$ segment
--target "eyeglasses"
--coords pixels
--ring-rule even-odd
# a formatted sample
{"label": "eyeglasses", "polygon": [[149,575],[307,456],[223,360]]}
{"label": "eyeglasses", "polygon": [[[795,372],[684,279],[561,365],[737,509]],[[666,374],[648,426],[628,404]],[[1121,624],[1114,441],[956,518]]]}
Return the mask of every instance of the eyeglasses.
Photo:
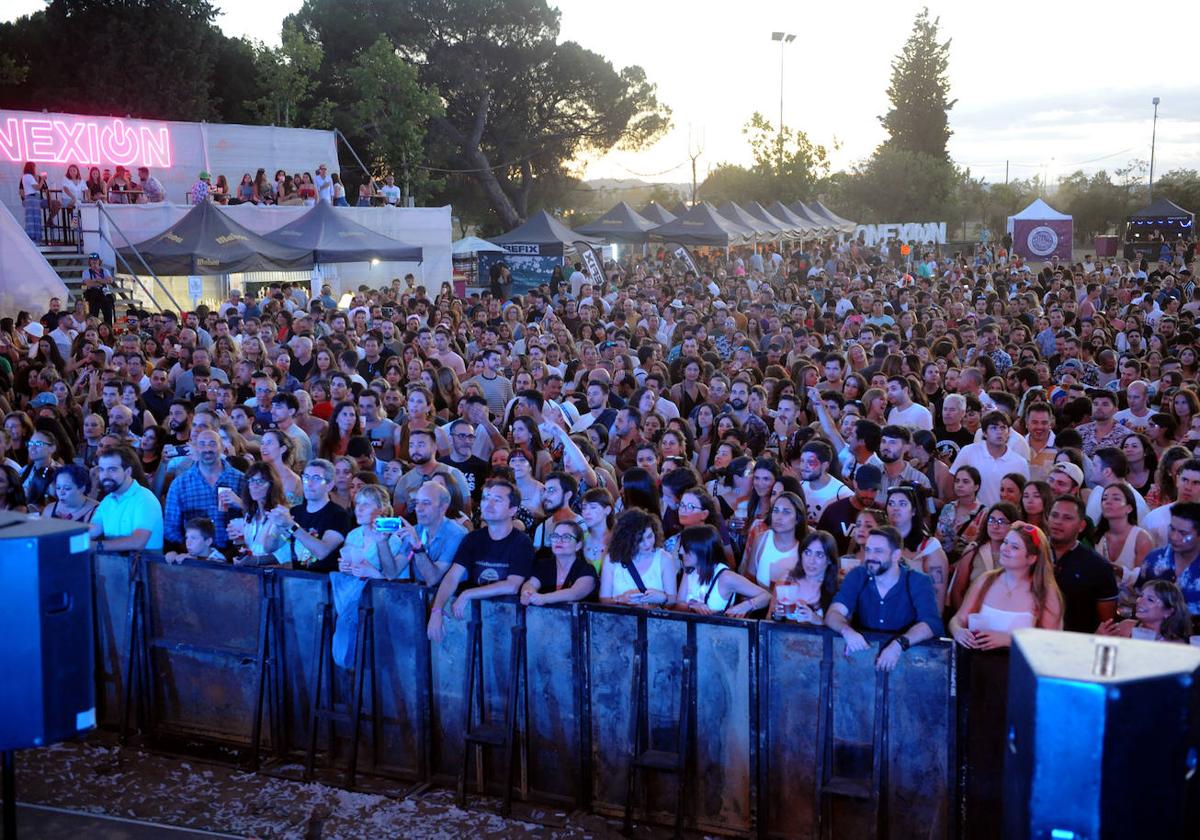
{"label": "eyeglasses", "polygon": [[571,542],[577,542],[577,537],[571,533],[555,533],[550,536],[550,541],[558,543]]}
{"label": "eyeglasses", "polygon": [[1005,518],[990,516],[986,519],[989,526],[1007,526],[1010,524]]}
{"label": "eyeglasses", "polygon": [[44,447],[51,446],[51,444],[47,442],[38,440],[32,440],[28,442],[27,446],[31,448],[38,447]]}
{"label": "eyeglasses", "polygon": [[314,474],[305,474],[301,477],[304,484],[318,484],[327,481],[326,476]]}
{"label": "eyeglasses", "polygon": [[454,433],[453,437],[457,439],[466,440],[473,440],[476,438],[476,434],[472,433]]}
{"label": "eyeglasses", "polygon": [[251,478],[247,480],[247,484],[258,486],[270,484],[270,480],[265,478],[256,476]]}
{"label": "eyeglasses", "polygon": [[690,503],[681,503],[679,506],[679,510],[683,512],[697,512],[704,510],[703,506]]}

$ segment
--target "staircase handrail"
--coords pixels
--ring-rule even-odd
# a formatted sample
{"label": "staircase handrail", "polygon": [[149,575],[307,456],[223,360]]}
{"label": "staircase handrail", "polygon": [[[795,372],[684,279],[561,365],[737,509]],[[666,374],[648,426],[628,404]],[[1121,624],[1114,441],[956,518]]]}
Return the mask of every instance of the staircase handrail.
{"label": "staircase handrail", "polygon": [[[174,307],[177,312],[185,311],[149,265],[136,246],[123,231],[102,202],[95,205],[100,214],[123,239],[147,272],[166,296]],[[159,312],[163,311],[162,307],[142,282],[139,275],[121,253],[119,249],[106,234],[101,225],[100,235],[112,244],[115,258],[125,269],[147,296],[148,300],[158,308]]]}

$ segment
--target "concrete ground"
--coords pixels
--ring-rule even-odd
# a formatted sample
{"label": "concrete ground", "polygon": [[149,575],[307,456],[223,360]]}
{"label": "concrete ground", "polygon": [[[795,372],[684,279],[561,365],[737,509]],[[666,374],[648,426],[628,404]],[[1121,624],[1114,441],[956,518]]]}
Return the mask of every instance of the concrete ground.
{"label": "concrete ground", "polygon": [[[472,798],[468,810],[456,807],[452,790],[431,789],[406,797],[409,788],[398,786],[380,793],[354,792],[323,784],[294,781],[272,775],[248,773],[232,766],[154,753],[131,746],[120,747],[109,734],[99,733],[86,740],[17,753],[17,800],[25,805],[19,813],[20,840],[139,840],[153,838],[188,840],[215,835],[272,840],[310,840],[406,838],[613,838],[620,837],[619,823],[586,813],[571,813],[514,803],[514,819],[498,815],[499,800]],[[667,837],[667,831],[638,829],[636,837]],[[284,774],[300,769],[286,766]]]}

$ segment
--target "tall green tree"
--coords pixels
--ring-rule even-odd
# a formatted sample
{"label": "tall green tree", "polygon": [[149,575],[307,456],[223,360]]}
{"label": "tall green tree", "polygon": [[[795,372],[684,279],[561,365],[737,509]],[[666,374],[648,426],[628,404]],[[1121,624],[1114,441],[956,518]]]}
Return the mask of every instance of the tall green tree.
{"label": "tall green tree", "polygon": [[381,35],[370,47],[360,53],[346,72],[346,93],[350,100],[348,114],[357,131],[368,138],[367,153],[374,168],[401,174],[399,180],[405,196],[427,190],[431,181],[429,172],[414,165],[422,160],[427,129],[431,119],[445,113],[437,92],[421,85],[416,69],[401,58],[387,36]]}
{"label": "tall green tree", "polygon": [[434,118],[426,153],[431,163],[461,172],[478,185],[502,227],[513,227],[536,208],[537,182],[562,180],[571,162],[586,154],[599,154],[614,148],[638,148],[658,138],[670,125],[669,110],[657,100],[656,89],[639,66],[618,70],[601,56],[572,42],[559,42],[559,13],[543,0],[511,0],[501,3],[472,0],[357,0],[351,14],[340,0],[307,0],[295,17],[309,38],[323,45],[330,63],[325,83],[333,85],[338,68],[345,67],[355,52],[384,33],[395,43],[401,55],[418,70],[421,83],[438,91],[446,107],[443,115]]}
{"label": "tall green tree", "polygon": [[1155,195],[1169,199],[1185,209],[1194,212],[1200,211],[1200,174],[1194,169],[1176,169],[1166,173],[1156,180],[1154,187]]}
{"label": "tall green tree", "polygon": [[778,199],[786,203],[798,200],[808,200],[815,197],[822,181],[829,173],[828,152],[823,145],[813,143],[804,131],[786,126],[778,129],[759,112],[755,112],[743,128],[743,133],[749,141],[754,162],[753,170],[764,184],[753,199],[763,201]]}
{"label": "tall green tree", "polygon": [[332,125],[333,103],[317,94],[318,76],[324,57],[322,46],[308,39],[294,22],[285,19],[282,28],[281,46],[273,48],[261,43],[255,45],[255,69],[263,88],[261,96],[244,104],[263,122],[286,127],[328,128]]}
{"label": "tall green tree", "polygon": [[220,117],[211,87],[218,48],[224,37],[213,24],[217,10],[208,0],[49,0],[45,9],[0,26],[0,53],[18,67],[28,68],[24,80],[0,80],[0,99],[7,107],[87,113],[135,114],[146,118],[208,120]]}
{"label": "tall green tree", "polygon": [[893,60],[891,78],[887,93],[891,106],[887,113],[879,118],[889,135],[885,145],[890,148],[928,155],[948,161],[947,143],[951,134],[948,122],[948,113],[958,100],[950,100],[950,85],[948,76],[950,40],[939,41],[939,18],[930,19],[928,8],[924,8],[916,17],[912,30],[902,49]]}

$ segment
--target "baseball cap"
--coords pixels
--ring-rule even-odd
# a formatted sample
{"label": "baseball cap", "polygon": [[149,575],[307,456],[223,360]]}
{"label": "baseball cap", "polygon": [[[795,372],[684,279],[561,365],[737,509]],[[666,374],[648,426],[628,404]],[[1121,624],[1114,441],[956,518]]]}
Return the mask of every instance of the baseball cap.
{"label": "baseball cap", "polygon": [[870,464],[864,464],[857,469],[853,475],[853,479],[857,487],[862,490],[879,490],[882,483],[882,472],[877,466]]}
{"label": "baseball cap", "polygon": [[1083,472],[1077,465],[1068,462],[1056,464],[1053,468],[1051,472],[1059,472],[1065,474],[1075,483],[1077,487],[1081,487],[1084,482],[1084,476]]}
{"label": "baseball cap", "polygon": [[58,400],[55,394],[51,392],[43,392],[34,397],[30,404],[31,407],[36,408],[44,406],[58,406]]}
{"label": "baseball cap", "polygon": [[198,177],[201,180],[207,180],[211,178],[210,173],[203,170],[199,172]]}

